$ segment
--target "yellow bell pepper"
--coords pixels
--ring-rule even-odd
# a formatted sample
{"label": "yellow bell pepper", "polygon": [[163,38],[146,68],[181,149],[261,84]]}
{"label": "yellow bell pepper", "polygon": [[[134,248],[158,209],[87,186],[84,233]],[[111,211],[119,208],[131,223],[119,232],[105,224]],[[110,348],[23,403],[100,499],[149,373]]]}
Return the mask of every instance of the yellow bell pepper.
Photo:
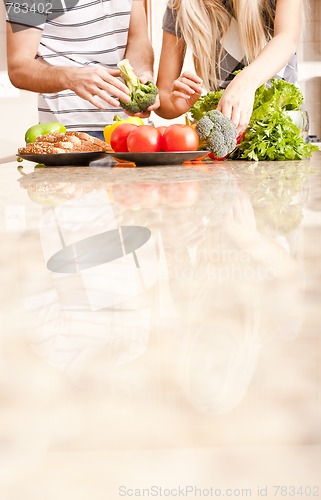
{"label": "yellow bell pepper", "polygon": [[131,123],[137,125],[143,125],[144,121],[140,118],[137,116],[130,116],[126,119],[122,119],[119,115],[115,115],[113,119],[113,123],[105,126],[104,131],[103,129],[104,138],[106,143],[110,144],[111,135],[114,129],[119,125],[125,123]]}

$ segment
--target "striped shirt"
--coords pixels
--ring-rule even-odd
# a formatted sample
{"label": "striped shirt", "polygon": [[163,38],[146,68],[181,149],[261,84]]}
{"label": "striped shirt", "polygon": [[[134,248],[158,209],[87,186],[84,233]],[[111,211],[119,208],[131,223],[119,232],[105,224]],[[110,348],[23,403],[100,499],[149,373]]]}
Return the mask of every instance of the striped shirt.
{"label": "striped shirt", "polygon": [[[127,43],[132,0],[79,0],[74,7],[65,10],[62,6],[64,2],[52,2],[52,8],[49,14],[44,13],[37,23],[37,27],[43,31],[38,51],[38,57],[42,57],[48,64],[59,66],[68,66],[83,67],[99,65],[109,68],[116,68],[118,63],[124,56]],[[108,103],[103,103],[107,106],[107,110],[100,110],[70,90],[66,90],[55,94],[40,94],[38,100],[39,122],[58,121],[64,124],[68,130],[84,130],[89,131],[102,130],[106,124],[111,123],[114,115],[119,114],[124,117],[122,108],[109,107]],[[14,22],[11,16],[9,21]],[[21,20],[16,22],[23,24]]]}
{"label": "striped shirt", "polygon": [[[220,88],[226,88],[234,76],[235,71],[243,69],[245,66],[245,55],[240,38],[237,20],[232,16],[231,24],[220,43],[223,45],[223,50],[221,62],[221,79],[219,84]],[[281,69],[275,77],[278,78],[282,78],[288,82],[296,84],[297,82],[297,58],[295,54],[290,60],[285,67]],[[180,29],[176,27],[176,11],[172,10],[168,4],[163,19],[163,30],[176,36],[181,37]],[[230,2],[226,1],[224,3],[227,10],[232,14],[233,14]],[[273,27],[269,28],[273,30]]]}

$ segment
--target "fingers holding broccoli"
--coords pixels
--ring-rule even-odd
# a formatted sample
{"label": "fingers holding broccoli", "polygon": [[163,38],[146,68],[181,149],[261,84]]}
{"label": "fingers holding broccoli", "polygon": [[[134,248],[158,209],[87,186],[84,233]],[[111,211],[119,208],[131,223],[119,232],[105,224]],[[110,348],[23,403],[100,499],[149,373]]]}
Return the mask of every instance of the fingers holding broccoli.
{"label": "fingers holding broccoli", "polygon": [[196,130],[201,140],[205,141],[206,148],[212,152],[216,158],[223,158],[230,154],[235,148],[237,144],[237,129],[231,120],[223,115],[219,110],[210,110],[204,114],[202,118],[196,123]]}
{"label": "fingers holding broccoli", "polygon": [[136,75],[133,68],[130,64],[128,59],[124,59],[118,63],[118,67],[126,85],[129,88],[131,101],[129,102],[120,101],[122,108],[133,114],[140,113],[144,113],[148,108],[154,104],[158,94],[158,90],[155,84],[151,80],[143,84]]}

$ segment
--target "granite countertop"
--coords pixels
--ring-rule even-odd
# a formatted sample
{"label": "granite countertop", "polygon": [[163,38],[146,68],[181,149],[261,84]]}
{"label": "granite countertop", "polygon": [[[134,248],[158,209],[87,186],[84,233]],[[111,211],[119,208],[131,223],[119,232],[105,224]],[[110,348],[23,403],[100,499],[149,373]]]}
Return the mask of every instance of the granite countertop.
{"label": "granite countertop", "polygon": [[130,168],[105,166],[101,161],[89,167],[34,168],[34,163],[10,161],[0,165],[1,282],[0,293],[0,391],[2,406],[0,420],[0,489],[3,500],[89,500],[101,500],[147,496],[188,496],[194,499],[220,489],[220,496],[241,497],[290,498],[302,491],[301,498],[321,496],[320,470],[321,264],[321,153],[314,153],[311,160],[296,162],[209,162],[163,167]]}

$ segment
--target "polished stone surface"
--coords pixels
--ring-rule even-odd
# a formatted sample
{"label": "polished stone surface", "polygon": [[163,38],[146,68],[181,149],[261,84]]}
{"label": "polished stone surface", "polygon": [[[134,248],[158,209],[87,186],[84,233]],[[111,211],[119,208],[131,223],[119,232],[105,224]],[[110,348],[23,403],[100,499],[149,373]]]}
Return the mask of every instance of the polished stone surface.
{"label": "polished stone surface", "polygon": [[129,168],[100,161],[89,167],[34,168],[33,162],[0,164],[0,275],[0,399],[0,500],[112,500],[135,497],[200,498],[211,497],[250,498],[321,498],[321,342],[321,153],[314,153],[311,161],[267,163],[235,162],[198,163],[166,167]]}

